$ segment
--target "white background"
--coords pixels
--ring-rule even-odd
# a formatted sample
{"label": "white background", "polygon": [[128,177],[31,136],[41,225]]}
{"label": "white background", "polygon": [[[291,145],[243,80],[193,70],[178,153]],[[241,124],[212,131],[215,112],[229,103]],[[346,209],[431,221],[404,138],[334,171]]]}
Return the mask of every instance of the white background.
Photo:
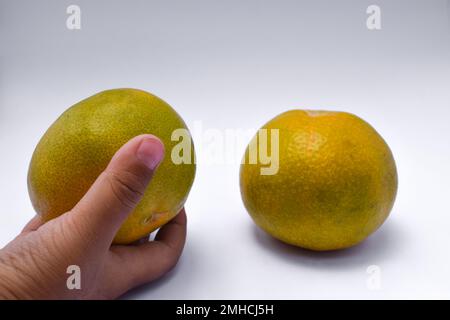
{"label": "white background", "polygon": [[[124,298],[149,299],[363,298],[450,298],[450,186],[450,124],[450,1],[375,1],[382,8],[382,31],[369,31],[366,27],[366,9],[373,1],[98,1],[77,1],[82,10],[82,30],[70,31],[65,28],[67,1],[0,1],[0,247],[8,243],[34,214],[28,196],[26,184],[27,167],[35,145],[48,127],[67,107],[101,90],[118,87],[136,87],[155,93],[170,103],[183,117],[191,128],[200,121],[204,129],[255,129],[276,115],[291,108],[329,109],[353,112],[371,123],[387,141],[394,153],[399,173],[399,189],[396,203],[389,219],[373,236],[357,247],[339,252],[315,253],[281,244],[256,228],[243,207],[238,186],[238,163],[218,164],[199,163],[196,179],[186,206],[189,220],[187,244],[178,266],[163,278],[127,294]],[[375,264],[381,269],[381,289],[373,290],[367,287],[367,267]],[[195,145],[207,148],[212,143],[200,133],[195,138]],[[238,147],[238,159],[245,149]]]}

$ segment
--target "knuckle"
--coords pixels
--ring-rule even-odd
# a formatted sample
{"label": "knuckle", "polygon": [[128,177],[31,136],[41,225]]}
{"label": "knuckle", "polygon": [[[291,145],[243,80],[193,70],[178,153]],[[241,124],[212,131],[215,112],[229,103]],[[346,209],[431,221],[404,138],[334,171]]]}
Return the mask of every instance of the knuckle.
{"label": "knuckle", "polygon": [[[54,228],[55,231],[51,233],[50,242],[53,246],[54,250],[62,257],[68,256],[72,259],[82,257],[92,242],[96,240],[96,235],[95,231],[88,227],[89,221],[81,216],[77,216],[72,214],[68,214],[63,221],[58,221]],[[70,246],[70,250],[66,250],[69,248]]]}
{"label": "knuckle", "polygon": [[161,258],[161,261],[164,266],[164,268],[167,272],[173,269],[177,264],[180,257],[180,254],[174,249],[168,246]]}
{"label": "knuckle", "polygon": [[133,209],[137,205],[144,193],[145,189],[145,185],[142,183],[140,178],[136,175],[130,172],[124,172],[118,173],[110,171],[105,171],[106,179],[108,181],[112,191],[117,200],[126,208]]}

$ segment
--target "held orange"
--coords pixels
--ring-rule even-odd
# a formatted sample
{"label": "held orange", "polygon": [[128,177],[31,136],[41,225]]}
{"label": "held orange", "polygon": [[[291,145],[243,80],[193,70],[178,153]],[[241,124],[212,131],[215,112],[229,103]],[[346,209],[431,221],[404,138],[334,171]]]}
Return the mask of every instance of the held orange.
{"label": "held orange", "polygon": [[[122,244],[130,243],[141,238],[166,223],[175,216],[185,203],[195,175],[194,151],[190,135],[183,120],[167,103],[152,94],[137,89],[115,89],[101,92],[76,104],[63,113],[50,127],[40,141],[35,150],[29,167],[28,178],[29,193],[35,210],[46,220],[52,219],[72,209],[108,164],[115,152],[130,139],[141,134],[152,134],[160,138],[165,147],[165,158],[156,171],[141,201],[124,223],[113,241]],[[172,160],[171,151],[182,141],[172,140],[172,132],[180,129],[185,131],[191,161],[176,163]]]}
{"label": "held orange", "polygon": [[[367,122],[352,114],[341,112],[291,110],[277,116],[262,127],[267,130],[267,136],[271,135],[271,129],[278,129],[278,171],[274,174],[262,174],[261,169],[268,166],[258,158],[255,164],[248,163],[251,150],[247,147],[240,173],[241,194],[245,206],[255,223],[272,236],[286,243],[313,250],[332,250],[350,247],[361,242],[376,230],[387,218],[393,206],[397,189],[397,170],[392,153],[385,141]],[[251,144],[260,145],[256,135]]]}

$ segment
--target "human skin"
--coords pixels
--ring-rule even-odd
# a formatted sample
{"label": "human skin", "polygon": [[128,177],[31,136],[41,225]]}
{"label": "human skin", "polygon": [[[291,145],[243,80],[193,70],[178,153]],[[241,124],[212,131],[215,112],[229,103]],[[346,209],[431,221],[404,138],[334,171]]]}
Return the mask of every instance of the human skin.
{"label": "human skin", "polygon": [[[140,135],[127,142],[114,156],[108,166],[76,206],[68,212],[44,224],[38,215],[28,223],[20,234],[0,251],[0,299],[114,299],[132,288],[159,278],[175,266],[182,252],[186,236],[186,217],[184,209],[171,221],[159,230],[154,241],[143,241],[130,245],[111,245],[113,238],[126,218],[133,210],[141,198],[157,167],[164,157],[164,146],[157,137],[150,135]],[[81,288],[70,290],[67,285],[68,274],[66,269],[72,265],[79,266],[81,273]]]}

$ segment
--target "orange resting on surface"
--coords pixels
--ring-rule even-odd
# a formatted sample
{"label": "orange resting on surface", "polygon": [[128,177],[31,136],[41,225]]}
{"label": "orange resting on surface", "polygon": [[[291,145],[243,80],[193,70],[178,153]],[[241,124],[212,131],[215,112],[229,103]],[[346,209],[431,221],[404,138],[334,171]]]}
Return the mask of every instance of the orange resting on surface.
{"label": "orange resting on surface", "polygon": [[256,224],[275,238],[290,244],[313,250],[331,250],[345,248],[358,244],[376,230],[387,218],[393,206],[397,189],[397,170],[392,153],[385,141],[367,122],[352,114],[341,112],[291,110],[277,116],[262,127],[264,129],[279,129],[279,164],[278,173],[271,175],[261,175],[261,169],[267,166],[259,161],[255,164],[248,163],[248,147],[240,172],[240,183],[242,199],[247,210]]}

